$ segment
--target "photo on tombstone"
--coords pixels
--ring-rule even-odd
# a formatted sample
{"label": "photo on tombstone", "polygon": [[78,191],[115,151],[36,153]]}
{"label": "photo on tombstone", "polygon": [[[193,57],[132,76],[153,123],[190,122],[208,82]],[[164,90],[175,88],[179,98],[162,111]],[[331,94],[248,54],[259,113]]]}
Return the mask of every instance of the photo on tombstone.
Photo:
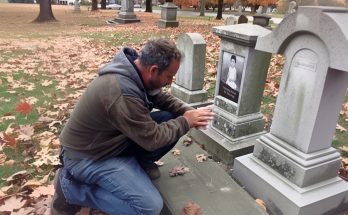
{"label": "photo on tombstone", "polygon": [[244,64],[245,58],[241,56],[235,55],[237,54],[227,52],[223,52],[223,58],[221,64],[221,73],[220,78],[219,89],[218,94],[236,103],[238,103],[239,94],[244,66]]}

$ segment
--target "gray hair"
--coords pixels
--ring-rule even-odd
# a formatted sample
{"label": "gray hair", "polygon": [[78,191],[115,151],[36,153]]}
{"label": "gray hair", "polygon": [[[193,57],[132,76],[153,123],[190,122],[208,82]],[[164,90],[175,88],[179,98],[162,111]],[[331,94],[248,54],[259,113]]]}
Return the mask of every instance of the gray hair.
{"label": "gray hair", "polygon": [[164,39],[156,39],[154,40],[150,40],[146,43],[142,49],[139,54],[139,59],[142,65],[147,66],[153,65],[157,65],[159,69],[159,72],[162,72],[168,68],[170,64],[173,59],[177,60],[181,60],[182,55],[173,42],[168,41]]}

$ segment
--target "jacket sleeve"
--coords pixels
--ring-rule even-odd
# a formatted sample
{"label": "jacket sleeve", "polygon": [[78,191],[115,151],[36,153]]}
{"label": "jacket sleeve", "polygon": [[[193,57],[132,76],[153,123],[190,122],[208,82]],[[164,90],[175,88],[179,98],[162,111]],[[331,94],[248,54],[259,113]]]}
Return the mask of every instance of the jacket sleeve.
{"label": "jacket sleeve", "polygon": [[158,95],[155,96],[153,101],[156,108],[167,111],[175,115],[175,116],[179,116],[183,115],[186,111],[195,109],[187,105],[182,101],[175,97],[171,94],[170,93],[161,91]]}
{"label": "jacket sleeve", "polygon": [[189,125],[185,118],[181,116],[163,123],[158,124],[152,120],[149,110],[146,108],[141,100],[133,97],[121,96],[109,107],[109,113],[113,126],[122,133],[147,151],[153,151],[167,145],[172,144],[178,141],[180,137],[187,133],[189,130]]}

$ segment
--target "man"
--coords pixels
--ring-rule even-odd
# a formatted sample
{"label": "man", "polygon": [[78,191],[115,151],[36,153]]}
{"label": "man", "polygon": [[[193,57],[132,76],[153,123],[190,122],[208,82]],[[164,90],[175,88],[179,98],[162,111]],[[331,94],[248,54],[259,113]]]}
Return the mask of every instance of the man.
{"label": "man", "polygon": [[[60,136],[60,141],[62,146],[61,159],[64,167],[57,172],[55,180],[56,193],[53,199],[51,212],[53,215],[60,214],[75,214],[81,206],[98,209],[112,215],[127,215],[135,214],[156,215],[160,213],[163,204],[161,196],[150,180],[159,177],[159,171],[154,162],[170,151],[180,137],[187,133],[190,128],[206,126],[213,117],[213,113],[207,108],[196,110],[187,106],[171,95],[161,91],[161,87],[171,84],[172,80],[180,66],[181,54],[173,43],[161,39],[148,41],[138,55],[135,50],[128,48],[122,49],[111,62],[107,64],[101,69],[98,77],[92,81],[80,99]],[[161,110],[153,112],[153,107]]]}

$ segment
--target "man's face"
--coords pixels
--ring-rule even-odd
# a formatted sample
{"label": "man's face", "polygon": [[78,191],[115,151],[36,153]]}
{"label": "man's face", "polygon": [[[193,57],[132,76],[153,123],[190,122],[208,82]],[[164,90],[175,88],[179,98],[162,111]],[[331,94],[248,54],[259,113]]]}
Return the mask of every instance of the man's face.
{"label": "man's face", "polygon": [[173,59],[167,69],[161,72],[158,71],[158,69],[155,71],[151,73],[151,76],[149,80],[149,90],[159,89],[167,85],[169,85],[172,83],[173,79],[173,78],[176,74],[180,66],[180,61],[178,60]]}

